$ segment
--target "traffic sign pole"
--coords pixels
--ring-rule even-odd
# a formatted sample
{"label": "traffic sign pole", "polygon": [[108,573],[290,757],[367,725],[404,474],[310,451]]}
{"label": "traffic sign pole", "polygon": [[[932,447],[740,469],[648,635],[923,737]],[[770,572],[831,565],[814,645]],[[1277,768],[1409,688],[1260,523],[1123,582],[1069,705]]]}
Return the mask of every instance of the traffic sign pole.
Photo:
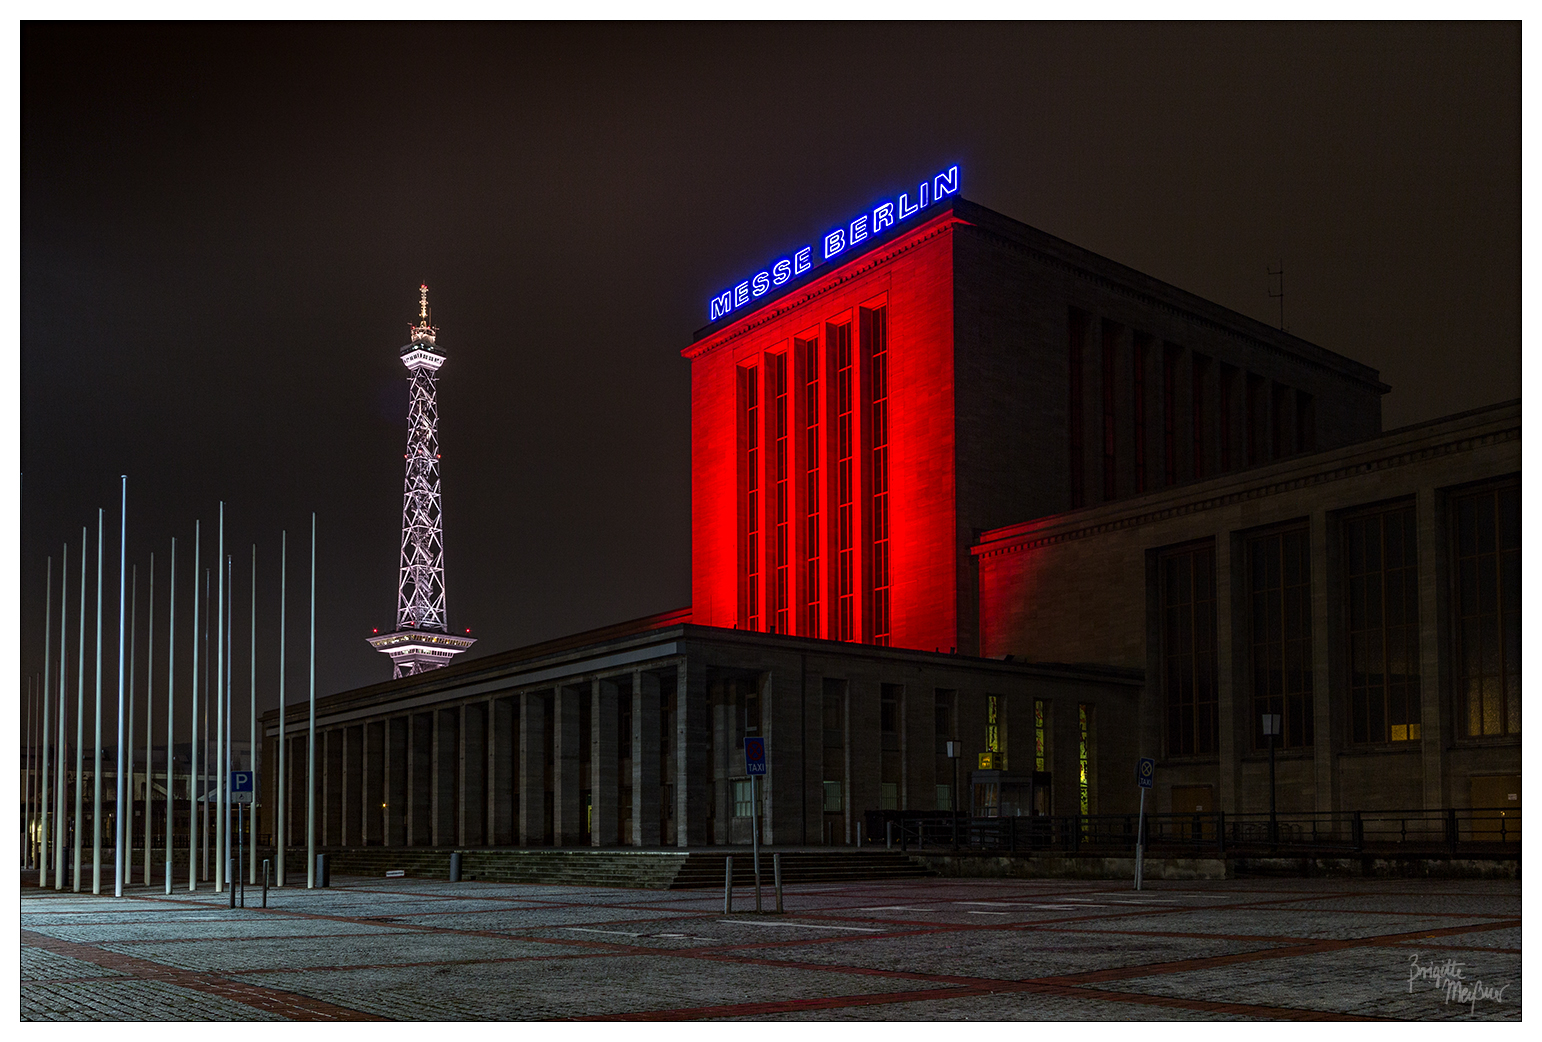
{"label": "traffic sign pole", "polygon": [[1137,836],[1134,878],[1134,889],[1138,891],[1142,889],[1143,883],[1144,821],[1144,807],[1146,792],[1154,785],[1154,758],[1143,758],[1138,759],[1137,772],[1137,782],[1140,789],[1140,801],[1137,825]]}
{"label": "traffic sign pole", "polygon": [[746,773],[751,781],[752,854],[755,885],[755,908],[757,912],[762,911],[761,882],[759,856],[759,826],[760,820],[758,791],[760,777],[767,773],[767,760],[765,740],[759,737],[745,737],[744,742]]}
{"label": "traffic sign pole", "polygon": [[1134,879],[1134,889],[1138,891],[1142,889],[1143,851],[1144,807],[1146,788],[1141,786],[1140,808],[1138,817],[1135,874]]}

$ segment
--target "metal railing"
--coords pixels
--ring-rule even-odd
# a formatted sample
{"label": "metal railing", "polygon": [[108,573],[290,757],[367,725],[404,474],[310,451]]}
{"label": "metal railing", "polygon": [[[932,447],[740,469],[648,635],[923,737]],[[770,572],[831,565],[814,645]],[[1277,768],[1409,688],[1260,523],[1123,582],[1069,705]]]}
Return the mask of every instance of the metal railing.
{"label": "metal railing", "polygon": [[[1270,814],[1221,812],[1146,814],[1145,847],[1150,854],[1266,855],[1271,854],[1459,854],[1513,856],[1519,854],[1520,816],[1517,811],[1497,808],[1445,809]],[[869,812],[867,832],[873,843],[887,843],[904,850],[947,850],[1012,853],[1133,853],[1137,840],[1137,814],[1049,816],[987,817],[909,812]]]}

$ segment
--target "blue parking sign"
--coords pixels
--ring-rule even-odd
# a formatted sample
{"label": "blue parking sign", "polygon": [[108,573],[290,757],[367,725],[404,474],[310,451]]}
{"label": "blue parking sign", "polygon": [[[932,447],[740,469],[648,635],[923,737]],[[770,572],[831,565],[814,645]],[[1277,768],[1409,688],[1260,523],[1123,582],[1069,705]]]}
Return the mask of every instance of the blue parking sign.
{"label": "blue parking sign", "polygon": [[765,739],[757,737],[746,737],[744,743],[746,773],[750,776],[767,774]]}
{"label": "blue parking sign", "polygon": [[232,771],[229,776],[230,786],[230,795],[232,803],[252,803],[254,799],[255,787],[255,771]]}

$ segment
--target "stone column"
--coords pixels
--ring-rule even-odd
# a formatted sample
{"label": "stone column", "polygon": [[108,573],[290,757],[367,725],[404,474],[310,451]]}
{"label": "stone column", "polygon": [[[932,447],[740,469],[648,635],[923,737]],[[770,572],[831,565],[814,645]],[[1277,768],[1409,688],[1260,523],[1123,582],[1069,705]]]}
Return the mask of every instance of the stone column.
{"label": "stone column", "polygon": [[462,706],[461,725],[461,790],[459,802],[461,823],[459,844],[464,845],[486,846],[489,841],[486,828],[487,786],[487,753],[487,704],[483,701]]}
{"label": "stone column", "polygon": [[1331,589],[1336,586],[1330,577],[1327,514],[1321,510],[1312,512],[1309,522],[1309,545],[1311,576],[1311,607],[1314,739],[1313,766],[1316,812],[1323,813],[1338,810],[1337,802],[1336,752],[1341,743],[1335,724],[1343,716],[1333,711],[1338,702],[1334,697],[1329,605],[1337,600],[1330,597]]}
{"label": "stone column", "polygon": [[1443,750],[1448,743],[1444,731],[1444,720],[1452,719],[1455,735],[1462,732],[1454,704],[1449,715],[1443,712],[1449,686],[1441,650],[1445,647],[1443,635],[1450,632],[1442,610],[1440,591],[1448,588],[1448,558],[1444,552],[1443,523],[1436,489],[1431,487],[1418,489],[1415,509],[1417,538],[1420,681],[1420,750],[1423,806],[1429,810],[1454,805],[1447,795]]}
{"label": "stone column", "polygon": [[331,731],[324,731],[320,734],[318,762],[320,815],[317,824],[317,846],[330,846],[330,829],[334,818],[330,811],[334,785],[330,769],[332,752],[334,743]]}
{"label": "stone column", "polygon": [[517,811],[513,798],[518,758],[514,739],[516,715],[515,703],[512,699],[496,698],[489,702],[490,728],[488,771],[488,809],[492,843],[496,846],[512,845],[516,842],[517,826]]}
{"label": "stone column", "polygon": [[[1251,711],[1246,672],[1248,660],[1244,553],[1240,538],[1224,529],[1215,534],[1215,627],[1218,739],[1218,772],[1216,798],[1219,809],[1228,813],[1257,808],[1243,807],[1240,789],[1241,760],[1250,748]],[[1157,620],[1155,661],[1158,672],[1149,689],[1155,693],[1154,715],[1159,722],[1166,719],[1166,707],[1162,702],[1160,607],[1153,609]],[[1152,791],[1160,803],[1163,797]],[[1151,748],[1164,748],[1160,743]]]}
{"label": "stone column", "polygon": [[590,842],[595,847],[619,846],[620,796],[619,773],[619,710],[617,685],[612,681],[594,680],[591,687],[591,789],[593,804]]}
{"label": "stone column", "polygon": [[522,846],[533,846],[544,843],[544,817],[545,769],[543,743],[544,721],[544,696],[538,692],[525,692],[520,695],[519,748],[519,841]]}
{"label": "stone column", "polygon": [[443,846],[447,838],[442,822],[442,801],[445,795],[441,782],[443,771],[441,752],[442,730],[441,721],[442,711],[433,711],[431,719],[430,773],[428,779],[430,787],[430,804],[429,827],[432,846]]}
{"label": "stone column", "polygon": [[660,842],[660,760],[659,707],[660,687],[657,676],[639,670],[634,673],[632,720],[632,769],[633,831],[632,842],[634,846],[658,846]]}
{"label": "stone column", "polygon": [[704,666],[683,659],[677,666],[676,733],[674,737],[676,752],[676,842],[679,849],[706,845],[710,840],[706,833],[706,822],[711,779],[710,766],[707,761],[707,680]]}
{"label": "stone column", "polygon": [[348,846],[352,837],[350,829],[350,807],[356,796],[350,783],[350,769],[353,765],[353,761],[350,737],[350,728],[344,727],[335,732],[340,746],[339,755],[339,774],[338,783],[339,809],[337,827],[339,845]]}
{"label": "stone column", "polygon": [[581,793],[580,704],[581,689],[559,685],[553,692],[553,841],[556,846],[577,846],[585,841]]}

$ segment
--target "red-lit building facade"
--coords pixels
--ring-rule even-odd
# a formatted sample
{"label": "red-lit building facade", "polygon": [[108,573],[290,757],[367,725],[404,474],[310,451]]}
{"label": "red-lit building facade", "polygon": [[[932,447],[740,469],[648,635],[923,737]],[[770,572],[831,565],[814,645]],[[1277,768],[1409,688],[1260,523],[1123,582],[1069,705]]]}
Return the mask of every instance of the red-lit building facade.
{"label": "red-lit building facade", "polygon": [[[712,301],[716,318],[683,352],[691,367],[692,605],[675,613],[476,659],[319,701],[321,843],[336,846],[696,846],[750,841],[744,738],[767,740],[764,840],[783,844],[851,843],[864,811],[969,809],[985,814],[1132,812],[1137,758],[1157,759],[1156,810],[1261,811],[1268,803],[1260,713],[1285,718],[1278,766],[1283,810],[1465,807],[1518,794],[1519,760],[1519,408],[1514,403],[1383,434],[1376,371],[962,199],[954,172],[915,207],[858,217],[822,265],[809,247]],[[300,707],[289,716],[290,765],[305,764]],[[290,779],[291,824],[302,822],[301,779]],[[276,763],[276,714],[268,715],[266,763]]]}
{"label": "red-lit building facade", "polygon": [[1379,434],[1381,385],[1375,371],[956,197],[937,202],[925,218],[754,309],[708,327],[684,353],[692,364],[693,620],[700,624],[977,655],[981,622],[972,546],[981,531],[1178,485]]}

